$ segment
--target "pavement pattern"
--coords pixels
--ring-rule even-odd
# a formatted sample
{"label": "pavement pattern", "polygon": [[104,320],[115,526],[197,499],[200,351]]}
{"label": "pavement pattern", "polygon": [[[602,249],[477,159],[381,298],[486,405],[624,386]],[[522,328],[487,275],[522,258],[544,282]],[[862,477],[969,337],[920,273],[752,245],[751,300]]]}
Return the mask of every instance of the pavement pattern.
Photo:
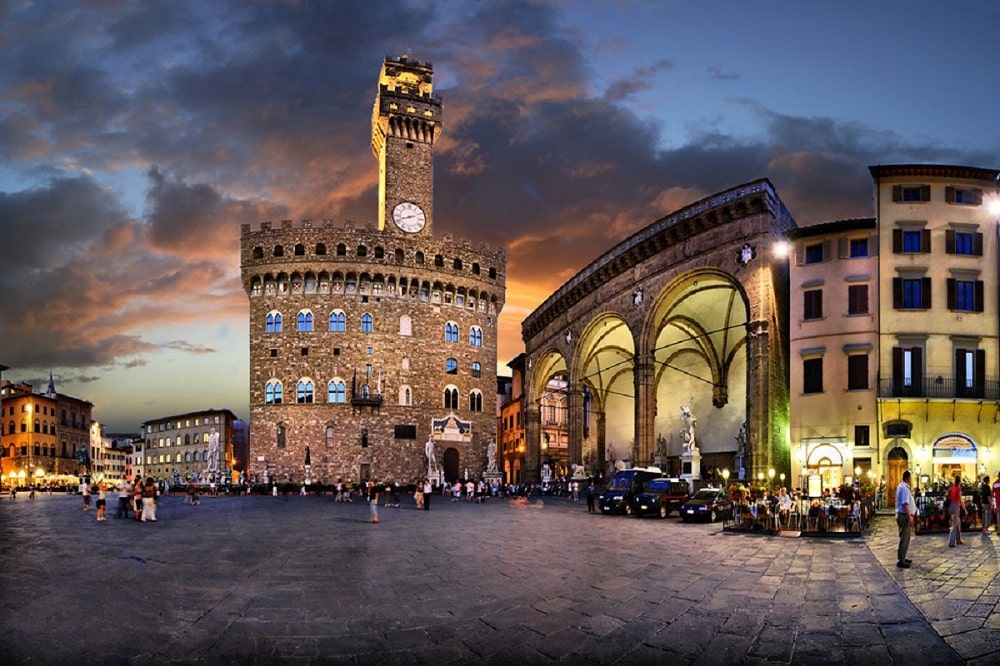
{"label": "pavement pattern", "polygon": [[1000,662],[1000,586],[997,536],[966,535],[964,547],[947,548],[947,534],[914,537],[910,550],[912,569],[895,568],[896,533],[892,516],[879,516],[866,539],[787,538],[723,532],[720,525],[587,514],[584,504],[551,498],[529,503],[492,499],[479,505],[433,497],[430,511],[418,511],[405,495],[399,508],[380,508],[380,524],[371,524],[364,503],[335,503],[330,496],[232,497],[204,498],[199,506],[189,506],[181,496],[161,499],[156,524],[114,519],[115,497],[110,496],[108,520],[98,523],[76,495],[44,495],[29,501],[23,492],[16,501],[0,499],[0,662],[4,664],[555,664],[992,664]]}

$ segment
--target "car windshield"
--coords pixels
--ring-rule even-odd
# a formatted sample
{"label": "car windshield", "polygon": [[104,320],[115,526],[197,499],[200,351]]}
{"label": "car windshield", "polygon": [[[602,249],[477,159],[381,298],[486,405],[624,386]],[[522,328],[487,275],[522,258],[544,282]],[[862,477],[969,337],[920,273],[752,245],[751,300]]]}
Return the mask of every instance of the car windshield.
{"label": "car windshield", "polygon": [[717,498],[719,494],[717,490],[698,490],[692,498],[694,500],[713,500]]}
{"label": "car windshield", "polygon": [[628,490],[635,472],[620,472],[615,475],[610,483],[607,487],[607,490],[618,491]]}
{"label": "car windshield", "polygon": [[654,480],[649,483],[647,489],[650,491],[669,491],[671,488],[671,481],[663,479],[665,480]]}

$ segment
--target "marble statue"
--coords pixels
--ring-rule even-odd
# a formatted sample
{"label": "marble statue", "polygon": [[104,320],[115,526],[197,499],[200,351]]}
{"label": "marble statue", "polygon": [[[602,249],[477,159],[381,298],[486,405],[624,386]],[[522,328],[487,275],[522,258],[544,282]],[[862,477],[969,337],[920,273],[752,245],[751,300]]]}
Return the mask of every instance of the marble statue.
{"label": "marble statue", "polygon": [[688,404],[681,406],[681,416],[685,423],[685,427],[681,429],[680,434],[681,439],[684,445],[685,451],[694,452],[698,451],[696,442],[695,429],[698,419],[692,414],[691,407],[693,400],[693,395]]}
{"label": "marble statue", "polygon": [[425,455],[427,459],[428,469],[428,475],[429,477],[437,475],[438,466],[435,451],[435,444],[432,433],[425,444]]}
{"label": "marble statue", "polygon": [[487,473],[492,474],[498,473],[497,464],[497,446],[495,440],[491,439],[487,448]]}
{"label": "marble statue", "polygon": [[220,438],[218,432],[213,428],[209,436],[208,461],[208,465],[206,472],[211,473],[219,472],[219,442]]}

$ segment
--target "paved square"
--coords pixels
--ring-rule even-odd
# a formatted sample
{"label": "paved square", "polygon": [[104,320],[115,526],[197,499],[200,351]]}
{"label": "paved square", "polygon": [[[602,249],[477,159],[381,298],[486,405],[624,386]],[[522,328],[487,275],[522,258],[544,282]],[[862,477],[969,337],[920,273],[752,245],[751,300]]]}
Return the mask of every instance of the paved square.
{"label": "paved square", "polygon": [[[947,536],[918,536],[911,547],[914,569],[894,568],[895,535],[890,517],[882,517],[867,540],[796,539],[723,533],[720,526],[586,514],[585,506],[554,498],[526,505],[493,499],[481,505],[435,498],[429,511],[416,511],[410,498],[397,509],[380,508],[381,523],[370,524],[363,503],[339,504],[324,496],[204,498],[200,506],[188,506],[180,496],[163,499],[156,524],[114,519],[115,498],[103,524],[72,495],[43,496],[31,501],[22,492],[16,501],[0,500],[2,547],[0,650],[3,663],[92,664],[296,663],[409,664],[553,662],[613,664],[817,663],[930,664],[993,663],[1000,657],[996,537],[968,536],[965,549],[947,549]],[[939,571],[949,562],[957,564],[950,576]]]}

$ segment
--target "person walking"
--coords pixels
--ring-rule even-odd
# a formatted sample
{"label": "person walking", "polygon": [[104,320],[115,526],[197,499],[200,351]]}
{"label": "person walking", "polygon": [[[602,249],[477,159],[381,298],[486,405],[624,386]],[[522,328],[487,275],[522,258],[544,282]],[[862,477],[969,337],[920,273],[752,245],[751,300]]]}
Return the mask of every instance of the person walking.
{"label": "person walking", "polygon": [[949,547],[954,547],[963,543],[961,536],[961,520],[966,514],[966,510],[962,498],[961,476],[956,474],[953,485],[948,490],[949,509],[951,520],[951,528],[949,538]]}
{"label": "person walking", "polygon": [[[429,510],[430,500],[431,494],[432,496],[433,489],[429,480],[425,478],[423,484],[423,510],[427,511]],[[998,483],[1000,483],[1000,476],[998,476]]]}
{"label": "person walking", "polygon": [[375,479],[369,480],[366,486],[366,499],[368,503],[371,520],[372,523],[378,523],[379,521],[378,511],[379,489]]}
{"label": "person walking", "polygon": [[911,476],[910,470],[906,470],[903,474],[901,483],[896,487],[895,505],[896,517],[899,534],[899,542],[897,550],[897,568],[910,568],[912,561],[907,558],[909,544],[913,530],[915,510],[915,501],[909,485]]}
{"label": "person walking", "polygon": [[988,535],[990,526],[992,522],[994,495],[993,497],[993,489],[991,484],[989,475],[984,475],[979,490],[982,520],[982,531],[983,535]]}
{"label": "person walking", "polygon": [[591,480],[587,487],[586,492],[586,497],[587,509],[588,513],[595,513],[595,500],[596,490],[594,482]]}
{"label": "person walking", "polygon": [[88,481],[84,480],[81,484],[80,489],[82,496],[82,507],[84,511],[89,511],[91,507],[91,487]]}
{"label": "person walking", "polygon": [[141,517],[143,500],[143,485],[141,476],[137,474],[133,484],[133,509],[136,521],[140,521]]}

